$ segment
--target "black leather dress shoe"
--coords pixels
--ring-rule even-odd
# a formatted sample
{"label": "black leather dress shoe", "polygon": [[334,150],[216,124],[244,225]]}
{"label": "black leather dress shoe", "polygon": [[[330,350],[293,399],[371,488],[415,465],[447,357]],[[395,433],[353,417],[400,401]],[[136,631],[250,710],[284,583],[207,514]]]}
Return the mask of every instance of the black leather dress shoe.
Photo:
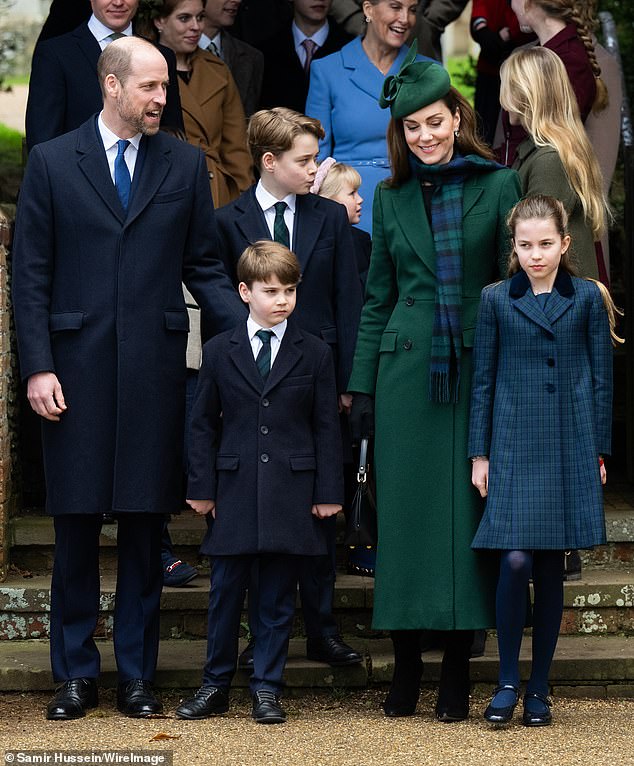
{"label": "black leather dress shoe", "polygon": [[255,639],[251,639],[248,644],[245,648],[240,654],[238,658],[238,668],[252,671],[254,666],[253,653],[254,648],[255,644]]}
{"label": "black leather dress shoe", "polygon": [[87,709],[96,707],[98,703],[98,697],[96,679],[92,678],[79,678],[66,681],[56,689],[56,694],[47,707],[46,716],[47,720],[68,720],[84,717]]}
{"label": "black leather dress shoe", "polygon": [[258,723],[267,724],[274,724],[286,722],[286,715],[280,704],[279,698],[274,692],[267,690],[257,690],[253,696],[252,718]]}
{"label": "black leather dress shoe", "polygon": [[[492,701],[487,707],[484,713],[484,717],[488,722],[496,724],[505,724],[511,721],[519,696],[519,689],[511,684],[505,684],[494,689]],[[510,691],[514,693],[514,701],[510,704],[503,706],[494,706],[495,696],[500,692],[506,690]]]}
{"label": "black leather dress shoe", "polygon": [[347,666],[357,664],[362,662],[362,656],[351,647],[344,642],[339,635],[334,635],[330,636],[322,636],[316,639],[308,638],[307,643],[307,659],[326,663],[333,667]]}
{"label": "black leather dress shoe", "polygon": [[213,686],[201,686],[193,697],[180,704],[176,710],[176,717],[189,720],[199,720],[222,714],[227,712],[229,708],[229,703],[228,690],[226,689]]}
{"label": "black leather dress shoe", "polygon": [[124,683],[119,684],[117,692],[117,707],[119,711],[130,717],[137,718],[141,718],[162,713],[162,705],[155,696],[152,689],[152,685],[149,681],[138,679],[134,679]]}
{"label": "black leather dress shoe", "polygon": [[[530,727],[545,726],[552,724],[551,701],[545,696],[538,693],[525,693],[524,700],[523,725]],[[543,709],[540,710],[528,710],[525,703],[532,699],[537,700],[544,705],[535,706]]]}

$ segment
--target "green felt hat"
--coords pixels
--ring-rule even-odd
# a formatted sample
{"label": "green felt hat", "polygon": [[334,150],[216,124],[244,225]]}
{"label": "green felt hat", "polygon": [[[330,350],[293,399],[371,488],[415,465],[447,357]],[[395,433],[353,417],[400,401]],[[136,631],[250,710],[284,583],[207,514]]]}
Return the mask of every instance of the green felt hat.
{"label": "green felt hat", "polygon": [[397,75],[388,76],[384,82],[379,102],[381,108],[389,107],[393,118],[397,119],[402,118],[442,98],[449,92],[451,85],[449,73],[439,64],[431,60],[417,61],[417,41],[414,40]]}

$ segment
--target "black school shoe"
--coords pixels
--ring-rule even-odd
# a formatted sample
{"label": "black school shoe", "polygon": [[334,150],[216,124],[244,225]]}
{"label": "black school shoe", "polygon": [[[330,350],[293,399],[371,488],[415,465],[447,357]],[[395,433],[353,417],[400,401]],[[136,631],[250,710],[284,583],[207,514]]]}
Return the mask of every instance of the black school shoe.
{"label": "black school shoe", "polygon": [[[515,686],[511,684],[505,684],[495,688],[493,694],[492,698],[484,713],[484,718],[490,723],[498,725],[503,725],[508,723],[512,720],[515,708],[519,698],[519,689]],[[514,698],[509,704],[502,706],[495,706],[494,703],[496,695],[503,691],[513,692]]]}
{"label": "black school shoe", "polygon": [[229,706],[228,689],[212,686],[201,686],[193,697],[185,701],[178,706],[175,712],[177,718],[189,720],[199,720],[222,714],[228,712]]}
{"label": "black school shoe", "polygon": [[327,663],[332,667],[342,667],[361,663],[363,659],[362,655],[357,652],[343,641],[339,635],[327,635],[316,638],[307,638],[307,657],[309,660]]}
{"label": "black school shoe", "polygon": [[[550,725],[552,723],[551,702],[546,696],[538,693],[530,693],[526,692],[524,699],[523,724],[528,727],[534,727]],[[533,710],[527,709],[527,703],[532,700],[536,700],[543,704],[535,705]]]}
{"label": "black school shoe", "polygon": [[278,695],[271,691],[262,689],[253,693],[253,701],[252,716],[256,723],[267,724],[277,724],[286,722],[286,714],[281,706]]}
{"label": "black school shoe", "polygon": [[155,696],[153,691],[151,682],[140,679],[134,679],[119,684],[117,691],[117,709],[128,717],[139,718],[144,718],[162,713],[162,705]]}
{"label": "black school shoe", "polygon": [[46,716],[47,720],[68,720],[77,719],[85,716],[85,710],[98,706],[98,697],[96,679],[92,678],[78,678],[65,681],[56,690],[56,694],[47,707]]}

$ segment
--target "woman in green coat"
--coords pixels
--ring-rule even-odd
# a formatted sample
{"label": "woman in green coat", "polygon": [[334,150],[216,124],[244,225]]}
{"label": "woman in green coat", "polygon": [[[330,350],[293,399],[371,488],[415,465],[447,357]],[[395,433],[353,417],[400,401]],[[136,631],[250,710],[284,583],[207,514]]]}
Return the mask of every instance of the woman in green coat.
{"label": "woman in green coat", "polygon": [[467,443],[472,346],[480,292],[505,269],[508,250],[506,215],[521,196],[517,174],[492,162],[492,154],[476,135],[474,110],[450,84],[449,74],[436,62],[414,62],[409,55],[398,75],[386,79],[380,104],[391,109],[388,142],[393,175],[376,190],[373,213],[373,250],[349,391],[356,392],[350,421],[356,438],[374,434],[379,537],[374,600],[373,627],[391,631],[395,656],[394,678],[383,708],[388,716],[412,715],[417,705],[422,671],[420,632],[424,629],[447,631],[436,714],[444,722],[468,717],[470,649],[474,630],[494,625],[495,566],[469,547],[482,513],[481,501],[471,487]]}

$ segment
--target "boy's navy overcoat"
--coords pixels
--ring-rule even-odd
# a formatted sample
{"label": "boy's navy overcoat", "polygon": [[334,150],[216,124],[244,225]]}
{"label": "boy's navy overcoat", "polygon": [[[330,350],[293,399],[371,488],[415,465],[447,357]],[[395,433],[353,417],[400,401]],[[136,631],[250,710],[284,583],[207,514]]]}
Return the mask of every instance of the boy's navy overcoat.
{"label": "boy's navy overcoat", "polygon": [[476,332],[469,443],[469,455],[490,455],[489,483],[486,510],[473,542],[474,548],[525,549],[556,549],[585,548],[606,542],[598,456],[610,453],[612,390],[612,350],[608,318],[598,286],[587,280],[571,277],[561,269],[543,310],[539,303],[523,270],[507,281],[484,288]]}
{"label": "boy's navy overcoat", "polygon": [[162,133],[142,139],[127,214],[122,207],[110,175],[104,148],[93,117],[77,130],[33,148],[21,191],[14,244],[13,293],[22,377],[49,370],[59,378],[68,408],[59,422],[42,421],[48,511],[52,514],[127,512],[170,513],[180,507],[181,458],[185,393],[185,351],[189,321],[181,289],[184,281],[218,332],[234,325],[244,309],[215,255],[216,231],[204,157],[199,150]]}
{"label": "boy's navy overcoat", "polygon": [[341,443],[334,371],[330,349],[323,341],[303,331],[290,320],[268,379],[264,383],[256,366],[245,322],[205,343],[202,364],[193,410],[189,450],[188,498],[216,500],[216,518],[202,546],[202,552],[211,555],[235,555],[265,553],[320,555],[326,554],[325,524],[310,513],[313,503],[343,503]]}

